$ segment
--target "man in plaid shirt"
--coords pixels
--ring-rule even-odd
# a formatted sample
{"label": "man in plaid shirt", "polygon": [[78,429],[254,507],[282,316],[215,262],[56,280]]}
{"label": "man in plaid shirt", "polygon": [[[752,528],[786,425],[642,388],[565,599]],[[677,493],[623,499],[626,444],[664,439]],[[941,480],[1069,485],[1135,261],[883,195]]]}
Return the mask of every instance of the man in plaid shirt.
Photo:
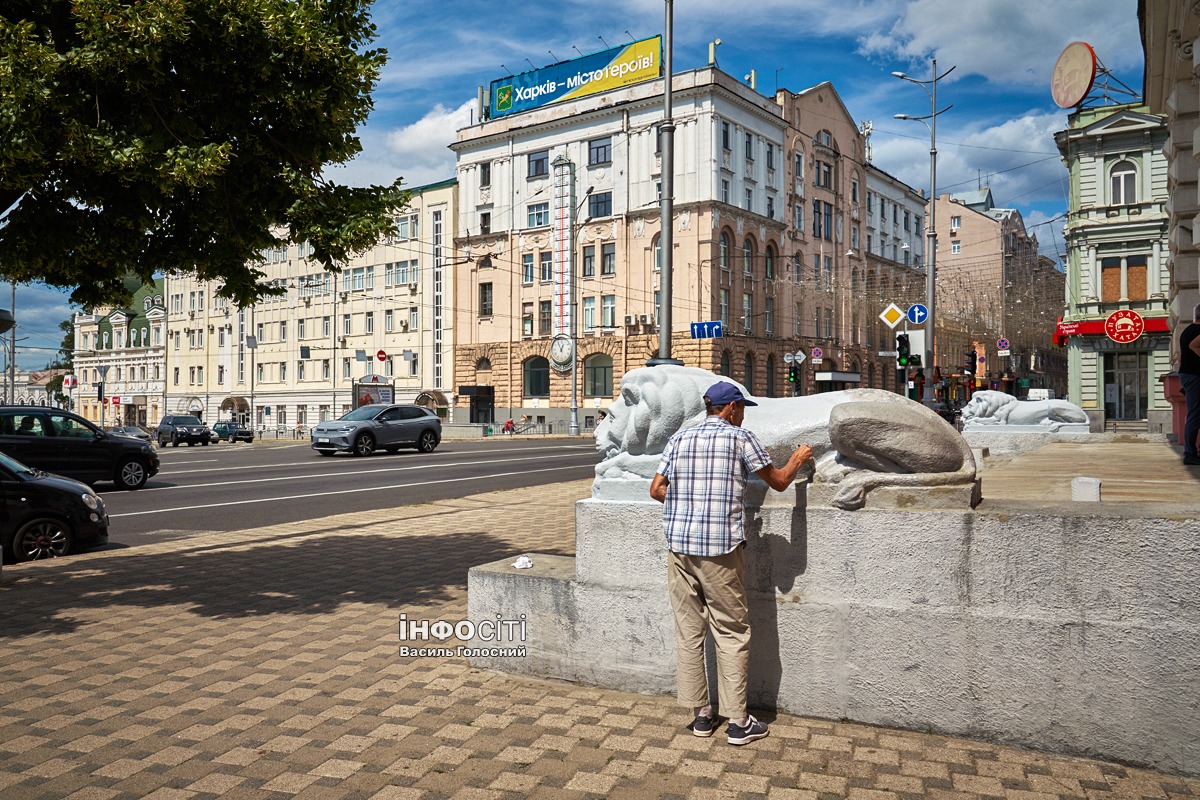
{"label": "man in plaid shirt", "polygon": [[678,700],[693,710],[692,732],[697,736],[710,737],[716,726],[705,673],[704,640],[706,630],[711,629],[716,649],[719,709],[728,717],[728,743],[739,746],[769,735],[767,726],[747,713],[747,674],[750,634],[748,605],[744,585],[744,495],[749,475],[752,471],[777,492],[785,490],[812,455],[811,447],[800,445],[782,469],[776,469],[755,434],[742,428],[745,406],[755,406],[730,382],[717,382],[704,394],[707,416],[701,424],[679,431],[667,443],[649,491],[652,498],[665,504],[663,521],[668,544],[668,586],[675,615]]}

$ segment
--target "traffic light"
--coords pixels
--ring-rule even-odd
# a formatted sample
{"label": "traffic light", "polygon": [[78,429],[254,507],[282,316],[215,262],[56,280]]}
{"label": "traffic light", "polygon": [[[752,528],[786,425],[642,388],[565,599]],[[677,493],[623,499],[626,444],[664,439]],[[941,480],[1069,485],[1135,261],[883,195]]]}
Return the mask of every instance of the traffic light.
{"label": "traffic light", "polygon": [[922,367],[922,356],[919,354],[912,354],[909,358],[909,366],[918,368]]}
{"label": "traffic light", "polygon": [[910,362],[910,347],[909,336],[906,334],[898,334],[896,338],[897,362],[899,368],[903,368],[908,366]]}
{"label": "traffic light", "polygon": [[975,350],[973,348],[965,350],[964,354],[964,359],[963,370],[964,374],[974,374],[976,369],[977,359],[977,355]]}
{"label": "traffic light", "polygon": [[790,364],[789,363],[788,380],[791,383],[795,383],[797,379],[797,368],[794,362]]}

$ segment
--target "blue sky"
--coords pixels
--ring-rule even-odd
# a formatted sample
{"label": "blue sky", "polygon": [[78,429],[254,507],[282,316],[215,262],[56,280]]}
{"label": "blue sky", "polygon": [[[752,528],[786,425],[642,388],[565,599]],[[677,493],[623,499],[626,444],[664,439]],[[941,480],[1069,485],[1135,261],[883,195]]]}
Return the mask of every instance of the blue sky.
{"label": "blue sky", "polygon": [[[1134,0],[764,0],[738,7],[726,0],[674,0],[675,71],[704,66],[710,40],[722,39],[716,58],[722,70],[739,77],[756,69],[759,91],[771,95],[777,85],[796,92],[826,80],[832,81],[856,120],[872,120],[874,163],[918,189],[929,188],[928,132],[922,124],[895,120],[894,113],[928,114],[930,101],[921,88],[892,77],[893,70],[928,79],[931,57],[937,56],[940,70],[957,67],[939,86],[939,106],[954,105],[938,122],[938,192],[974,189],[979,181],[991,187],[998,206],[1019,208],[1047,255],[1062,258],[1061,222],[1039,226],[1066,210],[1066,175],[1051,137],[1066,125],[1066,113],[1051,101],[1048,81],[1057,55],[1071,40],[1089,41],[1104,64],[1127,85],[1141,92],[1142,55]],[[372,15],[390,59],[374,97],[375,110],[360,133],[364,150],[352,163],[330,170],[330,177],[350,184],[387,183],[400,176],[412,187],[453,177],[453,157],[448,148],[455,130],[471,122],[477,87],[508,74],[565,59],[663,32],[663,0],[611,0],[601,3],[572,0],[507,6],[480,0],[377,0]],[[35,287],[18,287],[19,366],[40,368],[52,355],[61,337],[56,325],[71,314],[62,294]],[[0,291],[0,307],[7,307],[7,292]]]}

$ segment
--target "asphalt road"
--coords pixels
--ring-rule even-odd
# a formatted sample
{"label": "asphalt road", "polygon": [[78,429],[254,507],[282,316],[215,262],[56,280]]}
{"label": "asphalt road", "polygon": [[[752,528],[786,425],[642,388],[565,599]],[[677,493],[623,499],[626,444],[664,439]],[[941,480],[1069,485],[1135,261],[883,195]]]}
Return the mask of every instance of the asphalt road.
{"label": "asphalt road", "polygon": [[600,459],[592,441],[586,439],[503,439],[443,442],[432,455],[405,449],[395,454],[379,453],[367,458],[343,456],[321,457],[304,442],[293,444],[245,443],[159,449],[162,464],[159,473],[140,490],[126,493],[104,483],[97,485],[110,514],[110,548],[134,546],[168,538],[200,536],[208,532],[245,529],[341,513],[397,507],[489,491],[548,484],[589,477]]}

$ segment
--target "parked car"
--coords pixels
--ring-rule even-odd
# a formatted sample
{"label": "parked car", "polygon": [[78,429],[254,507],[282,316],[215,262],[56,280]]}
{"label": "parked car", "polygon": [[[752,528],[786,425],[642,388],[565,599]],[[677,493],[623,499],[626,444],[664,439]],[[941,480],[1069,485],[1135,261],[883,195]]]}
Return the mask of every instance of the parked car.
{"label": "parked car", "polygon": [[0,535],[5,561],[25,561],[62,556],[82,548],[107,544],[109,519],[102,499],[89,487],[75,480],[47,473],[26,465],[7,455],[0,453]]}
{"label": "parked car", "polygon": [[168,415],[163,418],[156,429],[156,440],[161,447],[169,443],[176,448],[184,442],[190,446],[198,443],[207,446],[211,440],[209,428],[197,417],[193,415]]}
{"label": "parked car", "polygon": [[253,432],[248,428],[234,421],[218,421],[212,425],[212,430],[220,439],[228,441],[232,443],[238,441],[253,442],[254,438]]}
{"label": "parked car", "polygon": [[354,409],[337,420],[319,423],[312,430],[311,447],[325,457],[338,452],[347,452],[356,456],[369,456],[379,448],[393,454],[402,447],[414,447],[424,453],[433,452],[440,442],[442,432],[440,420],[432,411],[421,406],[404,404],[370,404]]}
{"label": "parked car", "polygon": [[105,429],[110,433],[117,435],[125,436],[147,442],[152,440],[151,434],[144,429],[138,426],[118,426]]}
{"label": "parked car", "polygon": [[955,425],[956,419],[961,412],[959,409],[953,408],[942,401],[935,401],[932,406],[932,410],[950,424]]}
{"label": "parked car", "polygon": [[105,432],[90,422],[72,413],[52,408],[24,406],[0,406],[0,451],[28,466],[77,480],[90,485],[100,481],[113,481],[120,488],[130,490],[139,488],[159,470],[159,458],[151,443],[125,436]]}

